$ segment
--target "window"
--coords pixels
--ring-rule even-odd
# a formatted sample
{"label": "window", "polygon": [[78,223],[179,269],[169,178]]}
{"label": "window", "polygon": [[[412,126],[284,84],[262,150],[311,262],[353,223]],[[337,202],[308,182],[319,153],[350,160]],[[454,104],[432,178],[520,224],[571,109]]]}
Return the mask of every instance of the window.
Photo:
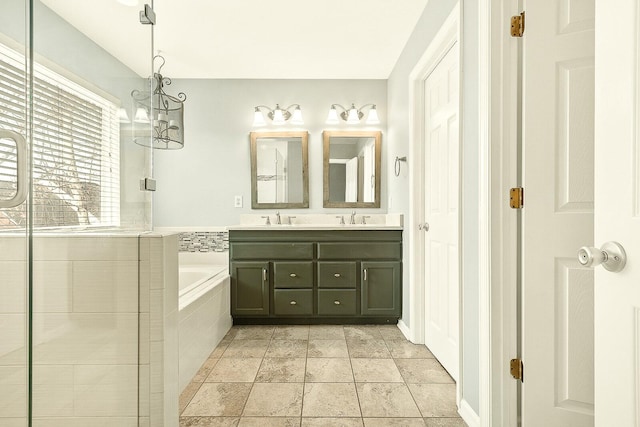
{"label": "window", "polygon": [[[114,103],[59,75],[41,65],[35,64],[33,91],[32,201],[33,227],[99,226],[118,226],[120,218],[119,123],[117,116],[117,107]],[[25,81],[24,58],[8,48],[0,46],[0,128],[13,130],[25,135],[27,118],[25,114]],[[10,198],[15,191],[15,147],[11,141],[0,140],[0,198]],[[24,206],[0,211],[0,229],[21,228],[26,225],[26,214]]]}

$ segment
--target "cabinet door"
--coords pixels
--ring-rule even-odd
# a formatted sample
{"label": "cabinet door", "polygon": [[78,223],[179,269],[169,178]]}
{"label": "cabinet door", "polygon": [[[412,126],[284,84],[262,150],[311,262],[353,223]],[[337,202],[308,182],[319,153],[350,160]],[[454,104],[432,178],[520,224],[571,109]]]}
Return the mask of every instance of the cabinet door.
{"label": "cabinet door", "polygon": [[400,262],[361,262],[361,314],[366,315],[395,316],[399,317],[401,314],[401,266]]}
{"label": "cabinet door", "polygon": [[234,316],[252,316],[269,315],[270,290],[269,285],[269,262],[234,262],[231,266],[231,314]]}

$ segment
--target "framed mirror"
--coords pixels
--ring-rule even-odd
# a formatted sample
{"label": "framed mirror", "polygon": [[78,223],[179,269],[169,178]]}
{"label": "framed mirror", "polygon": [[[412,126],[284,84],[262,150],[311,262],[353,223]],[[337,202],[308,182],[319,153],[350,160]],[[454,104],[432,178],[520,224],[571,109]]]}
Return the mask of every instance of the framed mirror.
{"label": "framed mirror", "polygon": [[252,209],[272,209],[309,208],[308,150],[308,132],[250,132],[251,168],[251,183]]}
{"label": "framed mirror", "polygon": [[380,208],[381,166],[381,131],[323,131],[323,138],[323,169],[324,175],[323,206],[334,208]]}

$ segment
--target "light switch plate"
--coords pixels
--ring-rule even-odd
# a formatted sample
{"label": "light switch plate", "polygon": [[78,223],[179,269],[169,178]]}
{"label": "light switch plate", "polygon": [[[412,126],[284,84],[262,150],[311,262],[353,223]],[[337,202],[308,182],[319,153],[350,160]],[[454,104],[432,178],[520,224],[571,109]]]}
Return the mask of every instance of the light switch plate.
{"label": "light switch plate", "polygon": [[243,206],[243,200],[242,196],[235,196],[234,199],[234,207],[237,208],[242,208]]}

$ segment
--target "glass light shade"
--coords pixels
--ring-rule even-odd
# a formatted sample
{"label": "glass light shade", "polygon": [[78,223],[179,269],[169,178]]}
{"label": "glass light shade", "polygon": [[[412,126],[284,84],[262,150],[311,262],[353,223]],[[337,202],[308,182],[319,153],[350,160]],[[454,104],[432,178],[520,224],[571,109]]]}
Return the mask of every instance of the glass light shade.
{"label": "glass light shade", "polygon": [[302,113],[300,108],[298,107],[297,106],[293,113],[291,119],[291,123],[295,125],[303,125],[304,123],[303,119],[302,118]]}
{"label": "glass light shade", "polygon": [[353,107],[348,111],[347,124],[357,124],[359,123],[358,110],[354,107]]}
{"label": "glass light shade", "polygon": [[335,108],[336,107],[331,107],[328,116],[326,120],[326,124],[330,124],[332,125],[339,124],[339,119],[338,114]]}
{"label": "glass light shade", "polygon": [[368,115],[366,121],[367,124],[379,124],[380,122],[375,106],[374,106],[369,110]]}
{"label": "glass light shade", "polygon": [[125,123],[130,122],[130,119],[126,110],[127,109],[120,107],[117,111],[117,116],[119,120],[120,123]]}
{"label": "glass light shade", "polygon": [[139,106],[136,110],[136,115],[135,113],[134,121],[137,123],[149,123],[150,121],[149,117],[145,108]]}
{"label": "glass light shade", "polygon": [[254,118],[253,125],[254,127],[265,126],[266,122],[262,113],[258,108],[256,108],[254,114]]}
{"label": "glass light shade", "polygon": [[285,121],[282,110],[280,109],[276,109],[273,113],[273,120],[272,120],[274,125],[284,125]]}

